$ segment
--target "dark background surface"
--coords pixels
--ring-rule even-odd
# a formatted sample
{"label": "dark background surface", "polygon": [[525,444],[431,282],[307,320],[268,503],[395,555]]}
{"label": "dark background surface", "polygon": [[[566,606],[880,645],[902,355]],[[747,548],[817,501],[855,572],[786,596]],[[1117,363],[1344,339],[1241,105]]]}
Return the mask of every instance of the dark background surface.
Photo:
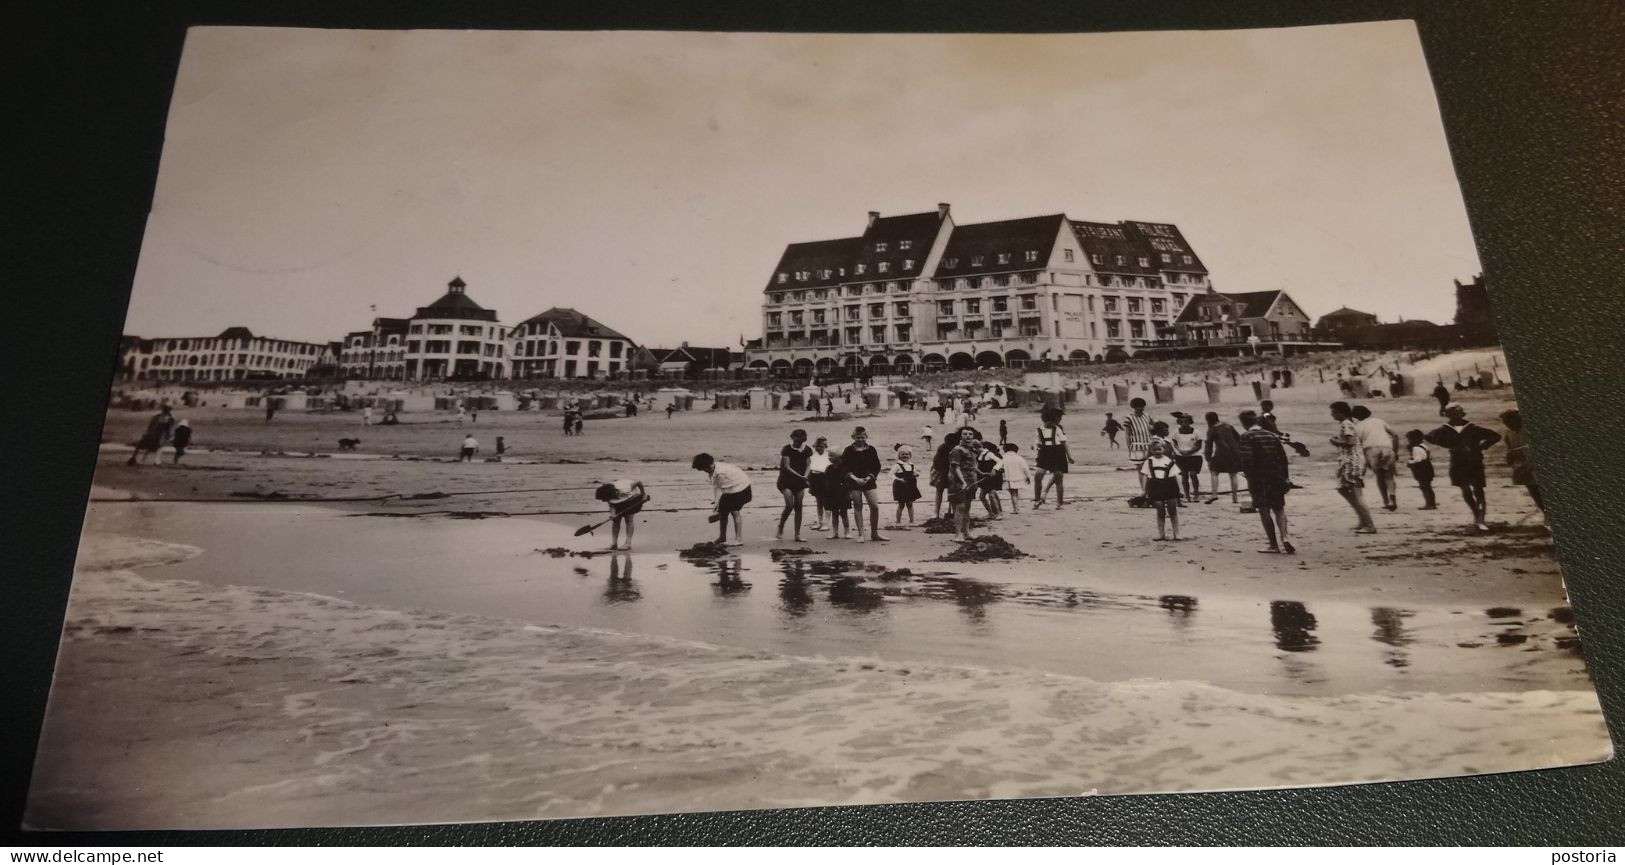
{"label": "dark background surface", "polygon": [[1350,843],[1619,844],[1625,836],[1625,771],[1620,764],[1432,781],[1302,790],[818,809],[523,823],[262,832],[17,835],[116,349],[157,169],[168,99],[187,26],[205,24],[397,28],[626,29],[992,32],[1263,27],[1416,18],[1543,482],[1586,652],[1617,742],[1625,719],[1625,500],[1625,412],[1621,411],[1625,333],[1625,5],[1618,2],[1250,2],[897,4],[729,2],[666,8],[655,2],[587,4],[554,9],[519,3],[298,3],[120,2],[13,12],[6,41],[11,115],[7,167],[11,221],[4,264],[10,428],[18,433],[7,465],[4,659],[0,680],[6,728],[0,767],[0,825],[14,842],[47,844],[744,843],[1036,843],[1131,844]]}

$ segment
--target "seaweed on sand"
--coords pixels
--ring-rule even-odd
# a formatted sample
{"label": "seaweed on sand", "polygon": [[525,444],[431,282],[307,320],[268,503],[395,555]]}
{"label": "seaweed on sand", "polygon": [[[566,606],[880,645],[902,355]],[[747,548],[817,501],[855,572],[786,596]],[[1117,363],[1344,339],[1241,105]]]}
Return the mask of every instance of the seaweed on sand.
{"label": "seaweed on sand", "polygon": [[998,535],[984,535],[960,540],[956,549],[935,560],[937,561],[958,562],[978,562],[1026,557],[1026,554]]}
{"label": "seaweed on sand", "polygon": [[732,550],[728,547],[715,541],[697,543],[686,549],[679,551],[679,557],[691,561],[710,561],[726,557],[732,554]]}
{"label": "seaweed on sand", "polygon": [[[953,516],[937,516],[925,520],[921,525],[926,534],[953,534],[956,530]],[[973,530],[986,527],[986,521],[979,518],[971,517],[970,526]]]}

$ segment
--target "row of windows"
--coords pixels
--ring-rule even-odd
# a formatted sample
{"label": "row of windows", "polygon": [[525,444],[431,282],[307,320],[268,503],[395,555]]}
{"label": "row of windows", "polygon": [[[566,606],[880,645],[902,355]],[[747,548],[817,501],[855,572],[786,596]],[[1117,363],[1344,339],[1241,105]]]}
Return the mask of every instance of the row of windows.
{"label": "row of windows", "polygon": [[[842,337],[844,333],[844,344],[851,345],[861,344],[864,340],[865,330],[862,326],[851,326],[841,330],[836,330],[831,337],[806,339],[795,337],[799,345],[827,345],[831,346],[843,344]],[[912,329],[910,324],[897,324],[890,327],[883,325],[870,325],[867,332],[869,342],[876,344],[886,344],[888,332],[894,334],[896,343],[908,343],[912,337]],[[767,348],[777,348],[791,345],[791,340],[781,333],[768,333],[766,342]]]}
{"label": "row of windows", "polygon": [[315,360],[308,358],[293,358],[256,354],[238,354],[234,362],[231,354],[204,354],[200,355],[167,354],[141,359],[141,366],[163,367],[228,365],[235,366],[249,366],[273,368],[304,368],[313,364]]}
{"label": "row of windows", "polygon": [[[1028,250],[1023,253],[1023,262],[1032,263],[1039,261],[1039,252],[1035,250]],[[1012,253],[1005,252],[996,254],[996,263],[1002,265],[1011,263]],[[970,267],[985,267],[986,257],[982,255],[971,256]],[[943,264],[945,268],[952,269],[959,267],[960,259],[956,257],[944,258]],[[1067,260],[1071,261],[1069,249]]]}
{"label": "row of windows", "polygon": [[[991,311],[997,313],[1009,312],[1011,298],[1005,297],[988,298]],[[1017,300],[1021,311],[1038,311],[1037,295],[1022,295]],[[970,298],[962,301],[964,314],[979,314],[982,310],[982,299]],[[955,314],[956,301],[950,300],[938,301],[938,314],[942,316],[951,316]]]}
{"label": "row of windows", "polygon": [[154,352],[232,349],[249,349],[276,354],[289,354],[303,356],[313,356],[319,354],[323,347],[315,344],[268,340],[258,338],[252,339],[191,338],[187,339],[160,339],[153,342]]}
{"label": "row of windows", "polygon": [[[522,356],[535,357],[545,355],[558,355],[560,342],[556,340],[527,340],[516,346]],[[600,357],[607,343],[608,349],[608,356],[612,358],[621,358],[625,344],[619,341],[603,341],[593,340],[587,342],[587,357]],[[568,340],[563,342],[566,355],[579,355],[583,342],[579,340]]]}
{"label": "row of windows", "polygon": [[[504,346],[500,344],[483,344],[478,341],[457,341],[455,354],[465,356],[504,357]],[[451,340],[429,340],[424,342],[409,340],[406,346],[407,354],[453,354]]]}
{"label": "row of windows", "polygon": [[[793,279],[804,282],[813,279],[815,272],[819,280],[827,280],[836,275],[844,277],[847,271],[844,267],[835,269],[801,270],[794,272]],[[1026,249],[1022,257],[1023,263],[1035,263],[1039,261],[1039,251]],[[959,268],[961,259],[957,257],[943,258],[943,266],[949,270]],[[1012,264],[1012,253],[996,253],[995,260],[998,265]],[[977,255],[970,258],[970,267],[977,268],[986,266],[986,255]],[[1089,257],[1095,266],[1107,266],[1107,257],[1100,253],[1094,253]],[[1150,257],[1140,255],[1136,262],[1141,269],[1148,269],[1152,265]],[[1128,256],[1119,254],[1112,257],[1115,265],[1119,267],[1128,266]],[[1160,263],[1167,265],[1175,263],[1172,253],[1160,253]],[[791,280],[792,274],[788,272],[777,273],[777,283],[786,284]],[[889,272],[890,262],[876,262],[876,269],[880,274]],[[1074,262],[1074,252],[1070,249],[1063,249],[1063,257],[1066,262]],[[1179,256],[1183,265],[1194,265],[1194,259],[1191,254]],[[914,259],[903,259],[902,269],[908,271],[914,269]],[[854,268],[856,274],[861,275],[866,272],[866,264],[859,263]],[[1177,273],[1173,280],[1180,281]],[[876,247],[886,246],[883,242]]]}
{"label": "row of windows", "polygon": [[503,336],[502,328],[494,326],[468,325],[432,324],[414,323],[409,326],[409,333],[417,335],[449,335],[455,332],[461,335],[498,339]]}
{"label": "row of windows", "polygon": [[[843,278],[846,274],[845,268],[830,269],[826,268],[815,271],[811,270],[799,270],[794,272],[793,276],[796,281],[803,282],[813,279],[816,272],[818,280],[828,280],[837,275]],[[876,273],[885,274],[891,272],[891,262],[885,261],[875,262]],[[916,263],[915,259],[902,259],[900,270],[905,272],[914,270]],[[779,272],[777,276],[777,283],[782,284],[788,283],[793,275],[788,272]],[[854,275],[864,275],[867,271],[867,264],[859,263],[854,268]]]}
{"label": "row of windows", "polygon": [[[888,242],[883,241],[874,243],[874,251],[877,253],[884,253],[888,251]],[[901,240],[898,243],[898,251],[909,251],[912,247],[912,240]]]}
{"label": "row of windows", "polygon": [[[522,376],[538,375],[553,376],[558,368],[556,359],[535,361],[516,361],[518,368],[515,373]],[[586,377],[596,377],[601,371],[613,374],[620,371],[622,367],[621,362],[611,360],[605,366],[598,361],[587,361],[584,368]],[[563,378],[576,378],[582,366],[577,360],[564,360],[563,365]]]}

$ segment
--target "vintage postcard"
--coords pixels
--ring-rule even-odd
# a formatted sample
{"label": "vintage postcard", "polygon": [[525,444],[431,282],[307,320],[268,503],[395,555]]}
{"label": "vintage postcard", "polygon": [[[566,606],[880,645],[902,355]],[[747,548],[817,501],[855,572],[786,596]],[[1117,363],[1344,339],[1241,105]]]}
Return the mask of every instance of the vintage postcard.
{"label": "vintage postcard", "polygon": [[1417,35],[1404,21],[1295,29],[1047,35],[808,35],[632,32],[402,32],[201,27],[187,37],[109,408],[26,819],[36,829],[264,827],[531,819],[705,810],[1348,784],[1599,762],[1612,753],[1544,516],[1538,446],[1525,435]]}

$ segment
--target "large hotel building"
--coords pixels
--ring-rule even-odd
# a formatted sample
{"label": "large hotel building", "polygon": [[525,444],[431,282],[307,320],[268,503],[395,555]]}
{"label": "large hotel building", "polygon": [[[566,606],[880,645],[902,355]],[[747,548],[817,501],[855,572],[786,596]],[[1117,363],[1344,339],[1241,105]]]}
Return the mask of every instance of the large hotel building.
{"label": "large hotel building", "polygon": [[956,226],[946,203],[932,212],[886,217],[872,212],[861,236],[788,245],[765,288],[762,338],[747,343],[746,366],[776,375],[800,375],[858,366],[898,370],[1022,365],[1031,360],[1120,361],[1157,342],[1159,329],[1167,333],[1190,298],[1210,290],[1209,273],[1174,224],[1130,221],[1106,224],[1074,220],[1059,214]]}

